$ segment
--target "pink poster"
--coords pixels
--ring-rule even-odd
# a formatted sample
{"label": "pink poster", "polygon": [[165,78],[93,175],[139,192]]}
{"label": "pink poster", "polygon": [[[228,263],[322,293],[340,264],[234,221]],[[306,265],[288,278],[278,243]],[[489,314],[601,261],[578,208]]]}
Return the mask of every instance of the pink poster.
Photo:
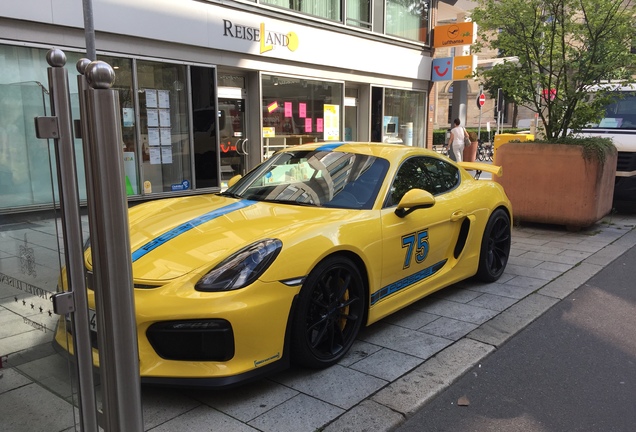
{"label": "pink poster", "polygon": [[305,133],[311,133],[312,131],[312,119],[310,118],[305,118]]}
{"label": "pink poster", "polygon": [[316,132],[320,133],[323,132],[323,120],[322,118],[318,118],[316,121]]}
{"label": "pink poster", "polygon": [[287,117],[292,117],[292,102],[284,102],[284,116]]}
{"label": "pink poster", "polygon": [[306,116],[306,103],[299,103],[299,117],[301,118],[305,118]]}

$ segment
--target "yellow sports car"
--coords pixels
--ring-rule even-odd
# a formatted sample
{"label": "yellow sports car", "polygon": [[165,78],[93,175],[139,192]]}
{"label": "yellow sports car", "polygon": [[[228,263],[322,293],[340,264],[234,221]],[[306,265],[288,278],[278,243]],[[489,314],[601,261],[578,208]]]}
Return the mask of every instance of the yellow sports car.
{"label": "yellow sports car", "polygon": [[[511,242],[511,205],[502,187],[494,181],[475,180],[466,169],[488,171],[500,176],[500,167],[477,163],[458,163],[429,150],[395,144],[337,142],[302,145],[280,151],[220,193],[158,200],[131,207],[129,218],[141,382],[175,385],[229,386],[288,367],[290,362],[312,368],[328,367],[343,359],[361,329],[437,290],[472,276],[489,283],[498,279],[506,268]],[[66,347],[66,326],[57,326],[56,343]],[[92,267],[90,247],[84,256],[88,272]],[[89,308],[95,310],[94,299],[89,289]],[[94,348],[95,364],[99,358]]]}

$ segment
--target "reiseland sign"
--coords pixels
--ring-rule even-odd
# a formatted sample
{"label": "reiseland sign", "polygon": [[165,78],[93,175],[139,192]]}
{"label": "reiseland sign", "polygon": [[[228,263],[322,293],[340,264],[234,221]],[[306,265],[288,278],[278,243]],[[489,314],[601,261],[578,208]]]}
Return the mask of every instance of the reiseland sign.
{"label": "reiseland sign", "polygon": [[260,54],[273,50],[276,47],[285,47],[293,52],[298,48],[299,42],[298,37],[295,32],[282,33],[266,29],[265,23],[261,22],[258,28],[237,24],[227,19],[223,19],[223,36],[251,41],[258,42],[260,46]]}

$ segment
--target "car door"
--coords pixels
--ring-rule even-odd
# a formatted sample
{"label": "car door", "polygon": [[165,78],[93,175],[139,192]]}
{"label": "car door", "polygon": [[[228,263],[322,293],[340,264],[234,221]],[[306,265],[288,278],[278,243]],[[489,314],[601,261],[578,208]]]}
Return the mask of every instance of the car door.
{"label": "car door", "polygon": [[[385,303],[384,307],[391,309],[398,308],[400,303],[434,289],[436,276],[453,254],[462,222],[468,212],[463,203],[469,202],[461,185],[459,170],[456,166],[435,157],[417,156],[404,160],[392,182],[381,213],[383,252],[381,286],[371,296],[371,307]],[[426,190],[436,198],[433,207],[415,210],[402,218],[395,213],[396,206],[405,193],[414,188]]]}

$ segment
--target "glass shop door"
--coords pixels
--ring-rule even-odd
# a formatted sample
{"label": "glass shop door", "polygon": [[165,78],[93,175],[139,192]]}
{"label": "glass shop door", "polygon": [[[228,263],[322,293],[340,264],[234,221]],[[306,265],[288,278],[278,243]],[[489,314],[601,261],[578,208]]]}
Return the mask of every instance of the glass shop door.
{"label": "glass shop door", "polygon": [[[74,413],[78,403],[76,368],[67,355],[72,339],[65,317],[54,314],[51,296],[59,290],[58,283],[64,263],[64,244],[59,206],[54,141],[35,138],[34,117],[51,115],[46,69],[42,68],[42,80],[0,84],[0,198],[1,205],[0,218],[0,416],[3,430],[18,432],[77,430],[79,420]],[[79,164],[83,164],[80,139],[74,141]],[[88,235],[88,220],[82,216],[82,233]],[[11,212],[11,207],[31,207],[32,211]],[[73,116],[79,119],[79,111],[75,105]],[[71,87],[75,80],[71,77]]]}
{"label": "glass shop door", "polygon": [[245,122],[245,99],[241,98],[218,98],[218,108],[220,139],[220,155],[221,177],[222,187],[227,187],[227,181],[235,175],[245,175],[247,168],[247,157],[249,150],[249,140],[246,135]]}

